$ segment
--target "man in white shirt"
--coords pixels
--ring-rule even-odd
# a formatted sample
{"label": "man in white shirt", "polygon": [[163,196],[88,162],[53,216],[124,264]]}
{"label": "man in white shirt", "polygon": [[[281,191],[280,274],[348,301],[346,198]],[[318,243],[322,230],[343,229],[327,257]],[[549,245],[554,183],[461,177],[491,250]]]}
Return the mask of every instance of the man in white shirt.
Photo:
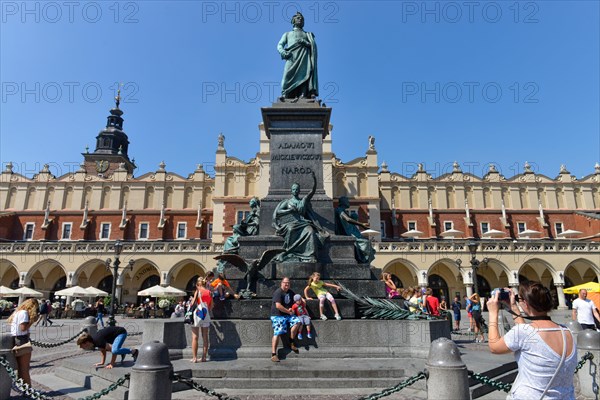
{"label": "man in white shirt", "polygon": [[594,319],[594,315],[600,321],[600,315],[596,309],[595,305],[592,301],[587,299],[587,290],[581,289],[579,292],[579,297],[573,302],[572,319],[580,323],[583,329],[590,329],[595,330],[596,328]]}

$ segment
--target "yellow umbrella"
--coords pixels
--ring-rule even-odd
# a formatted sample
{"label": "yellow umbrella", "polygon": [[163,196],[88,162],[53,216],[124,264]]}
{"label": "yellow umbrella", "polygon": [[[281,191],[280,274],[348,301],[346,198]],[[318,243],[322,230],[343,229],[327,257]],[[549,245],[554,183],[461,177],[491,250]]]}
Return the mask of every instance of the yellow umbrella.
{"label": "yellow umbrella", "polygon": [[596,292],[600,293],[600,283],[594,282],[590,282],[586,283],[571,287],[563,289],[564,294],[578,294],[579,290],[584,289],[588,291],[589,292]]}

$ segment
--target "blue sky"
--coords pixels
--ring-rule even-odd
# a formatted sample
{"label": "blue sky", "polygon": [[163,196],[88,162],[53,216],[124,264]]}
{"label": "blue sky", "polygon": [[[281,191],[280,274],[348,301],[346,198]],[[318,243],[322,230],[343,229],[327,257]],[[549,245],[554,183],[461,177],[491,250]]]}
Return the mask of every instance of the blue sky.
{"label": "blue sky", "polygon": [[380,163],[385,160],[392,171],[411,176],[419,162],[435,177],[449,171],[454,160],[481,177],[493,161],[507,178],[521,172],[526,160],[539,172],[555,178],[562,163],[578,178],[593,172],[600,159],[600,56],[599,1],[457,1],[339,1],[257,2],[165,1],[27,2],[2,0],[0,42],[0,162],[13,161],[15,170],[30,176],[48,162],[57,175],[76,169],[87,144],[93,151],[96,135],[105,125],[117,82],[123,82],[124,127],[131,143],[129,153],[137,162],[136,175],[155,170],[163,159],[168,170],[186,176],[200,163],[211,172],[219,132],[225,133],[227,154],[249,161],[258,150],[260,107],[269,106],[279,92],[283,63],[276,50],[277,41],[290,26],[289,20],[299,6],[306,17],[305,30],[316,33],[321,98],[332,108],[334,153],[345,162],[365,154],[369,135],[375,136]]}

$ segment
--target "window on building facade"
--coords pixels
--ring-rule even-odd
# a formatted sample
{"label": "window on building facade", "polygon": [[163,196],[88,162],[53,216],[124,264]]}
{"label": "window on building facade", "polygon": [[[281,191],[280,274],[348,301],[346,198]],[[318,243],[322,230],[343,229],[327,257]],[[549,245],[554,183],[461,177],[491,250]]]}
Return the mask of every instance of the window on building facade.
{"label": "window on building facade", "polygon": [[139,226],[139,234],[138,238],[143,240],[144,239],[148,239],[149,235],[149,223],[145,222],[141,222]]}
{"label": "window on building facade", "polygon": [[62,230],[61,239],[64,240],[70,240],[71,238],[72,227],[72,223],[63,223],[62,226]]}
{"label": "window on building facade", "polygon": [[563,223],[561,222],[556,222],[555,225],[555,233],[557,236],[563,232]]}
{"label": "window on building facade", "polygon": [[480,227],[481,225],[481,233],[483,234],[489,231],[489,222],[481,222]]}
{"label": "window on building facade", "polygon": [[445,221],[444,224],[444,229],[445,231],[449,231],[449,230],[453,229],[453,222],[451,221]]}
{"label": "window on building facade", "polygon": [[213,229],[213,225],[214,224],[210,223],[208,225],[207,237],[208,239],[212,239]]}
{"label": "window on building facade", "polygon": [[103,223],[101,224],[100,233],[100,240],[108,240],[110,239],[110,235],[111,225],[110,223]]}
{"label": "window on building facade", "polygon": [[526,230],[527,229],[526,224],[525,222],[518,222],[517,225],[518,229],[518,233],[520,233]]}
{"label": "window on building facade", "polygon": [[23,240],[32,240],[33,238],[34,231],[35,225],[34,223],[27,223],[25,226]]}
{"label": "window on building facade", "polygon": [[380,221],[380,227],[381,237],[382,239],[386,238],[386,226],[385,221]]}
{"label": "window on building facade", "polygon": [[408,228],[409,232],[411,230],[417,230],[417,222],[415,221],[408,221]]}
{"label": "window on building facade", "polygon": [[250,211],[238,211],[237,214],[237,224],[240,224],[250,213]]}
{"label": "window on building facade", "polygon": [[180,222],[177,226],[177,239],[185,239],[187,235],[187,224],[184,222]]}

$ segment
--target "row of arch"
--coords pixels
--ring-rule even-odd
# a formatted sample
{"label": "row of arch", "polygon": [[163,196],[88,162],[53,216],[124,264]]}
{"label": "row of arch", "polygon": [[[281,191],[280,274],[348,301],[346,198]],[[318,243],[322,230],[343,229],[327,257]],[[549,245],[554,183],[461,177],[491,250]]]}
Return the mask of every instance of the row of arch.
{"label": "row of arch", "polygon": [[[506,287],[511,284],[525,280],[539,281],[546,286],[552,288],[558,284],[568,287],[592,281],[598,281],[600,274],[600,266],[582,258],[571,262],[560,272],[544,259],[533,258],[526,261],[516,270],[512,270],[499,260],[495,259],[489,259],[485,266],[480,266],[477,271],[477,279],[480,295],[487,297],[493,288]],[[431,286],[438,295],[453,296],[466,294],[465,282],[473,282],[471,268],[459,268],[455,261],[448,259],[441,259],[426,270],[427,285]],[[424,279],[419,279],[419,275],[425,273],[409,260],[397,259],[390,262],[383,268],[383,272],[390,272],[397,280],[397,284],[402,287],[418,286],[424,283]]]}
{"label": "row of arch", "polygon": [[[32,267],[28,272],[19,273],[15,265],[4,260],[0,266],[0,285],[17,288],[22,284],[44,293],[46,298],[52,298],[55,292],[65,288],[69,282],[71,286],[78,285],[84,287],[93,286],[110,293],[112,288],[112,273],[106,267],[105,262],[99,259],[90,260],[80,266],[74,271],[68,271],[59,261],[49,259],[41,262]],[[137,259],[132,270],[120,268],[120,275],[116,283],[120,289],[120,302],[138,302],[137,292],[152,286],[164,283],[193,293],[196,277],[205,275],[208,269],[195,260],[184,260],[176,264],[167,272],[162,271],[155,263],[147,259]]]}
{"label": "row of arch", "polygon": [[[22,283],[48,295],[68,285],[93,286],[109,292],[112,285],[112,273],[107,269],[104,260],[95,259],[85,262],[74,271],[68,271],[60,262],[50,259],[41,261],[25,272],[19,273],[16,265],[5,259],[0,262],[0,285],[16,288]],[[550,288],[556,283],[563,283],[567,287],[591,281],[597,281],[600,274],[600,267],[586,259],[580,258],[569,263],[563,271],[559,271],[546,261],[538,258],[533,258],[526,261],[516,270],[512,270],[499,260],[490,258],[485,266],[478,269],[477,274],[481,295],[486,296],[491,288],[504,287],[524,279],[539,281]],[[193,282],[196,277],[205,275],[209,269],[194,259],[185,259],[175,264],[166,272],[149,259],[137,259],[132,270],[123,268],[117,284],[122,287],[121,301],[135,301],[138,291],[160,283],[169,284],[177,288],[193,290]],[[426,283],[436,290],[443,290],[446,295],[466,294],[466,283],[473,281],[470,268],[460,268],[453,259],[440,259],[426,269],[422,269],[409,260],[400,258],[390,261],[382,270],[391,273],[402,287],[422,285],[426,276]]]}

